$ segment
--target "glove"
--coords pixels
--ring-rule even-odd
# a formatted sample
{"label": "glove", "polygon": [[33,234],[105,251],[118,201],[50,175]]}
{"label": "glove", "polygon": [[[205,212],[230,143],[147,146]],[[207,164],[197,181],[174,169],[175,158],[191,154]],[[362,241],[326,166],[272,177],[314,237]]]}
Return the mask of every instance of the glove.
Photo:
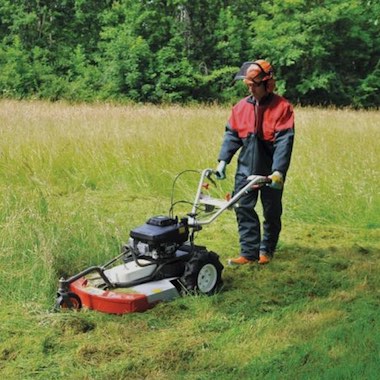
{"label": "glove", "polygon": [[269,186],[274,189],[281,190],[283,187],[284,181],[283,174],[278,171],[274,171],[269,177],[272,181],[270,185]]}
{"label": "glove", "polygon": [[226,169],[226,165],[227,165],[225,161],[220,161],[215,171],[216,178],[219,180],[222,180],[226,178],[226,172],[225,174]]}

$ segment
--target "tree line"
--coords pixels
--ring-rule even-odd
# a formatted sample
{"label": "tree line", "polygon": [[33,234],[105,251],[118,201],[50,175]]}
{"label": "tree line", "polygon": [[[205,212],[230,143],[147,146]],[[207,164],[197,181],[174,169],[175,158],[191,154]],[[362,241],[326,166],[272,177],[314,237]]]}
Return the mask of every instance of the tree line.
{"label": "tree line", "polygon": [[76,101],[107,100],[161,103],[212,102],[231,103],[247,92],[241,82],[234,83],[233,76],[244,61],[260,58],[268,59],[274,65],[278,91],[296,104],[362,107],[379,107],[380,68],[380,2],[372,0],[236,0],[0,0],[0,97],[17,98],[66,99]]}

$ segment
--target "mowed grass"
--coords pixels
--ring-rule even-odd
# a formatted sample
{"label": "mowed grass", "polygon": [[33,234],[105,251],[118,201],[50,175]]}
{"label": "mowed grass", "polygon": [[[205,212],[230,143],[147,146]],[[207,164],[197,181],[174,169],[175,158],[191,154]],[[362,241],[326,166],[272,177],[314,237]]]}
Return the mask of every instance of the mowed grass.
{"label": "mowed grass", "polygon": [[[97,105],[72,105],[56,103],[0,101],[0,229],[0,373],[11,379],[377,379],[380,368],[380,308],[380,181],[379,170],[380,112],[296,108],[296,141],[284,197],[284,226],[276,259],[267,267],[224,268],[224,290],[212,297],[187,297],[158,305],[149,312],[116,316],[89,311],[52,313],[58,277],[75,273],[89,265],[99,264],[118,254],[120,245],[128,239],[129,231],[154,214],[168,214],[173,179],[181,171],[215,166],[229,109],[225,107],[177,107]],[[227,212],[197,235],[197,242],[218,253],[223,263],[232,255],[238,254],[238,241],[234,213]],[[193,200],[198,176],[186,172],[177,182],[174,200]],[[222,195],[232,189],[235,160],[228,169],[228,179],[219,184],[216,193]],[[182,215],[190,210],[185,204],[174,210]]]}

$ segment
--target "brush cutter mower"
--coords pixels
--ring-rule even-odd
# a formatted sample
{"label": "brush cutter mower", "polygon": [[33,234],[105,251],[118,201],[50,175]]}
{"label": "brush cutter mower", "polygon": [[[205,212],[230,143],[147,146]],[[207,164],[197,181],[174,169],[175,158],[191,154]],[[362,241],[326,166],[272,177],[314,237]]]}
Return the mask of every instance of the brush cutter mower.
{"label": "brush cutter mower", "polygon": [[[249,176],[245,187],[228,200],[217,199],[209,196],[207,179],[215,185],[213,178],[215,172],[211,169],[206,169],[201,172],[198,187],[191,211],[184,218],[173,217],[173,208],[176,203],[191,203],[184,201],[173,203],[173,193],[170,216],[154,216],[144,224],[130,231],[130,239],[123,247],[119,255],[101,266],[92,266],[69,278],[60,278],[56,302],[56,309],[79,309],[83,307],[107,313],[118,314],[144,311],[151,308],[159,301],[170,300],[185,294],[199,294],[212,295],[221,288],[223,266],[219,260],[219,256],[205,247],[194,244],[195,233],[201,230],[203,225],[210,224],[224,211],[234,206],[243,194],[254,188],[271,182],[270,178],[261,176]],[[173,192],[175,182],[184,171],[178,175],[173,183]]]}

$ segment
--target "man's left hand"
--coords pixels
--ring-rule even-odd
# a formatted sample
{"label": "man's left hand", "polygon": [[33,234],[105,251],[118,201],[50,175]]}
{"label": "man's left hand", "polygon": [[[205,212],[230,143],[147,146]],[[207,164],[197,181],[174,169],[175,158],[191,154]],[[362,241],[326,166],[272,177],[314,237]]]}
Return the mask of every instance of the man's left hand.
{"label": "man's left hand", "polygon": [[283,174],[282,173],[278,171],[274,171],[269,177],[272,181],[270,185],[269,186],[274,189],[280,190],[283,188],[284,182]]}

